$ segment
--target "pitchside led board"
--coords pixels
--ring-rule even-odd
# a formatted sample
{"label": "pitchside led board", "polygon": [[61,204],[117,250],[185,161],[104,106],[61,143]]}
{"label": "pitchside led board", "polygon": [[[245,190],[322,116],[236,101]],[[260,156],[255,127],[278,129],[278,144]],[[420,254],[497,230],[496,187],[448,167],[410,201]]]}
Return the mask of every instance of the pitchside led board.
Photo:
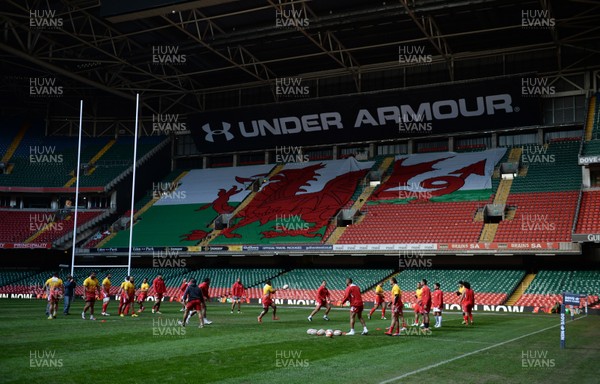
{"label": "pitchside led board", "polygon": [[582,295],[573,293],[563,292],[563,304],[561,307],[560,320],[561,318],[560,329],[560,346],[563,350],[566,346],[566,306],[571,305],[574,307],[578,307],[581,305],[580,298],[583,297]]}
{"label": "pitchside led board", "polygon": [[212,153],[251,150],[273,149],[279,146],[300,146],[384,140],[464,132],[481,132],[499,129],[540,125],[542,121],[540,98],[522,90],[522,77],[511,77],[481,82],[470,82],[403,90],[282,103],[195,114],[188,116],[188,126],[201,153]]}

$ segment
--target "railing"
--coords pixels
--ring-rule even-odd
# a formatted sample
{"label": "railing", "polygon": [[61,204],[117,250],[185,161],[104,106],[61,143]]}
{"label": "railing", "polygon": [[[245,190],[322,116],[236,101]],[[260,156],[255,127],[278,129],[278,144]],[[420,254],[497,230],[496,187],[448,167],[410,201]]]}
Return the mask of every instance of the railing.
{"label": "railing", "polygon": [[580,187],[578,200],[577,203],[576,210],[572,227],[572,234],[574,234],[576,229],[577,224],[580,210],[582,199],[584,185],[582,184]]}
{"label": "railing", "polygon": [[[136,167],[138,167],[148,160],[151,157],[169,143],[170,143],[170,137],[164,140],[143,156],[136,161]],[[128,174],[132,172],[133,168],[133,164],[132,164],[120,174],[107,184],[103,189],[107,192],[117,184],[121,180],[127,176]]]}

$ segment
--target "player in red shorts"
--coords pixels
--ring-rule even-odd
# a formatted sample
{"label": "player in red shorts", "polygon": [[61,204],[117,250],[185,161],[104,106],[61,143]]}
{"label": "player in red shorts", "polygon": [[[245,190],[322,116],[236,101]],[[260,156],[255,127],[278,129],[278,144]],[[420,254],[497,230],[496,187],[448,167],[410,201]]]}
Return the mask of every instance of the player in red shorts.
{"label": "player in red shorts", "polygon": [[364,306],[359,287],[353,283],[352,278],[347,278],[346,281],[347,288],[346,288],[344,297],[341,302],[342,306],[346,301],[350,301],[350,331],[345,335],[350,336],[355,335],[354,328],[355,323],[355,319],[357,316],[363,327],[362,335],[368,335],[368,330],[365,321],[362,316],[362,313],[364,309]]}
{"label": "player in red shorts", "polygon": [[236,281],[233,285],[231,289],[232,301],[231,312],[229,313],[233,313],[236,304],[237,302],[238,310],[238,314],[242,313],[241,312],[241,300],[242,298],[245,294],[245,288],[243,284],[241,282],[241,278],[238,277]]}
{"label": "player in red shorts", "polygon": [[145,310],[144,303],[147,298],[148,294],[148,291],[150,286],[147,278],[144,278],[144,279],[140,287],[140,291],[138,295],[137,301],[139,305],[139,309],[138,312],[142,312]]}
{"label": "player in red shorts", "polygon": [[308,321],[312,321],[312,318],[323,306],[327,309],[323,317],[325,321],[329,321],[328,314],[332,307],[330,300],[330,295],[329,291],[326,287],[326,282],[324,279],[317,292],[316,302],[316,306],[315,308],[308,317]]}
{"label": "player in red shorts", "polygon": [[161,314],[160,310],[160,306],[163,299],[164,293],[166,293],[166,286],[161,274],[157,276],[153,281],[152,285],[154,289],[155,293],[155,303],[152,308],[152,313]]}
{"label": "player in red shorts", "polygon": [[421,312],[421,307],[420,309],[419,303],[421,299],[421,292],[422,290],[421,285],[421,281],[417,282],[417,287],[415,291],[415,294],[416,302],[413,307],[414,309],[415,318],[414,322],[411,326],[419,326],[419,316]]}
{"label": "player in red shorts", "polygon": [[45,286],[47,288],[48,308],[49,314],[48,319],[55,319],[58,306],[59,299],[63,298],[64,290],[63,280],[58,277],[58,273],[54,273],[52,277],[46,281]]}
{"label": "player in red shorts", "polygon": [[180,290],[182,296],[181,297],[182,309],[181,307],[180,311],[185,311],[186,309],[186,307],[184,303],[183,302],[183,295],[187,288],[188,284],[187,280],[184,278],[181,285],[180,286],[179,290]]}
{"label": "player in red shorts", "polygon": [[121,285],[119,290],[117,294],[120,298],[119,302],[118,313],[121,318],[128,314],[130,307],[131,303],[131,295],[130,293],[133,289],[133,296],[135,296],[135,289],[133,283],[133,278],[129,276],[126,276],[125,281]]}
{"label": "player in red shorts", "polygon": [[375,304],[373,308],[371,309],[369,313],[368,318],[370,320],[373,313],[381,306],[381,319],[384,320],[386,319],[385,314],[387,306],[387,302],[385,300],[385,293],[383,287],[383,283],[378,283],[375,289]]}
{"label": "player in red shorts", "polygon": [[463,282],[464,290],[463,294],[461,296],[460,301],[463,312],[464,325],[468,326],[470,320],[470,324],[473,325],[473,319],[472,310],[474,306],[474,292],[470,286],[470,282]]}
{"label": "player in red shorts", "polygon": [[432,302],[431,297],[431,293],[430,289],[427,284],[427,280],[422,278],[421,285],[421,299],[419,305],[421,312],[423,316],[423,330],[429,331],[429,313],[431,309]]}
{"label": "player in red shorts", "polygon": [[86,303],[83,310],[82,317],[85,321],[85,314],[89,308],[90,311],[90,320],[95,320],[94,316],[94,308],[96,297],[96,292],[100,297],[101,293],[100,284],[96,276],[96,272],[92,272],[89,277],[84,280],[83,285],[85,293],[84,294],[84,299]]}
{"label": "player in red shorts", "polygon": [[204,298],[203,302],[202,313],[204,324],[208,325],[212,324],[212,321],[208,320],[206,316],[206,310],[207,312],[206,304],[210,299],[209,290],[210,280],[207,276],[199,286],[203,294],[203,298]]}
{"label": "player in red shorts", "polygon": [[183,294],[182,299],[186,309],[185,310],[182,321],[179,321],[179,324],[185,327],[188,316],[191,311],[196,311],[198,315],[199,321],[199,328],[204,328],[204,323],[202,313],[202,308],[204,304],[204,297],[200,287],[196,284],[196,280],[192,278]]}
{"label": "player in red shorts", "polygon": [[[392,277],[390,280],[392,300],[392,321],[390,326],[385,334],[391,336],[399,336],[401,332],[406,330],[405,323],[403,315],[403,304],[401,298],[402,293],[397,283],[396,278]],[[394,332],[397,327],[398,331]],[[400,324],[402,324],[402,328],[400,328]]]}
{"label": "player in red shorts", "polygon": [[107,313],[107,308],[110,301],[110,292],[111,286],[112,284],[110,280],[111,278],[111,274],[107,274],[105,278],[103,279],[102,284],[102,298],[103,302],[102,309],[102,316],[109,316],[111,315]]}
{"label": "player in red shorts", "polygon": [[434,327],[436,328],[440,328],[442,324],[442,313],[444,302],[443,295],[443,291],[441,290],[440,283],[436,282],[434,285],[434,290],[432,296],[432,304],[434,315],[436,321]]}
{"label": "player in red shorts", "polygon": [[262,319],[264,315],[268,312],[270,306],[273,308],[273,312],[272,319],[275,320],[280,320],[276,315],[277,308],[273,301],[272,296],[276,291],[271,285],[271,281],[267,280],[263,289],[263,295],[262,300],[263,310],[259,315],[257,319],[259,323],[262,323]]}

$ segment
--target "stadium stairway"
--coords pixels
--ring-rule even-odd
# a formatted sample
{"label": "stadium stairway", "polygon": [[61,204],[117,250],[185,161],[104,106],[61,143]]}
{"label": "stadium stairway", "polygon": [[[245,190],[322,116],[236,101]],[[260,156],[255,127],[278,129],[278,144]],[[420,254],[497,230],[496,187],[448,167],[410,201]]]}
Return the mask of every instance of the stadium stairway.
{"label": "stadium stairway", "polygon": [[[24,122],[21,126],[17,134],[14,138],[12,142],[3,156],[1,162],[8,164],[13,155],[20,144],[27,131],[31,125],[30,123]],[[9,163],[9,166],[5,172],[9,173],[13,170]]]}
{"label": "stadium stairway", "polygon": [[524,293],[534,279],[537,274],[531,273],[533,274],[527,274],[520,283],[515,290],[507,300],[505,305],[515,305]]}
{"label": "stadium stairway", "polygon": [[[493,204],[506,204],[509,195],[512,184],[512,180],[501,179],[494,197]],[[479,242],[493,242],[498,228],[498,223],[485,223],[480,236]],[[522,148],[512,148],[508,157],[508,162],[518,162],[522,152]],[[499,171],[497,176],[500,177]]]}
{"label": "stadium stairway", "polygon": [[[354,209],[357,213],[361,209],[370,197],[376,188],[369,186],[364,188],[360,195],[356,199],[349,209]],[[327,244],[336,244],[340,237],[342,236],[346,229],[346,227],[336,227],[330,234],[327,238],[325,242]],[[395,159],[392,155],[383,159],[383,160],[377,169],[378,172],[382,175],[386,174],[390,166],[394,163]],[[389,177],[389,173],[385,178],[386,179]],[[382,184],[385,180],[381,180]]]}
{"label": "stadium stairway", "polygon": [[585,141],[589,141],[592,139],[595,122],[595,116],[598,114],[596,113],[597,107],[597,95],[595,95],[590,98],[588,109],[588,113],[586,121],[585,136]]}
{"label": "stadium stairway", "polygon": [[[98,152],[90,159],[88,163],[94,164],[116,143],[116,139],[112,139]],[[77,179],[75,170],[73,170],[73,177],[63,186],[69,188],[70,187],[75,183]],[[90,175],[95,171],[95,167],[91,168],[86,174],[86,175]]]}

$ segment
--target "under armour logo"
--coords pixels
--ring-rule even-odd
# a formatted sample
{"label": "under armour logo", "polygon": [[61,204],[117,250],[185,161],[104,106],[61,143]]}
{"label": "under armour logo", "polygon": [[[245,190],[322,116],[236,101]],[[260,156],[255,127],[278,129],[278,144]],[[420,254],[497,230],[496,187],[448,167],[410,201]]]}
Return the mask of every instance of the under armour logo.
{"label": "under armour logo", "polygon": [[206,133],[205,140],[214,143],[214,139],[213,136],[216,135],[221,135],[221,134],[225,135],[226,140],[229,141],[233,139],[234,135],[230,132],[229,131],[232,125],[226,122],[222,122],[222,129],[218,130],[212,130],[209,123],[203,125],[202,128]]}

